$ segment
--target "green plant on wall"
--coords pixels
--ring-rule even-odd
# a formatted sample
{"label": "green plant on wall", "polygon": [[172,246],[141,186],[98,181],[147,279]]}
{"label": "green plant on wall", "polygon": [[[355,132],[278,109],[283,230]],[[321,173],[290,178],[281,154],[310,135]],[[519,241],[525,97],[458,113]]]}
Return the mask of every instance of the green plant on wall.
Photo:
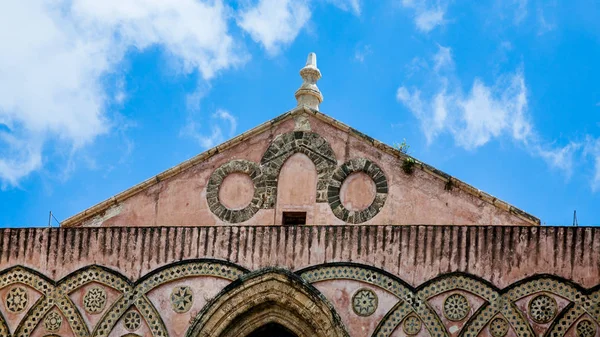
{"label": "green plant on wall", "polygon": [[405,154],[408,154],[409,152],[410,146],[407,142],[405,137],[401,143],[396,143],[394,146],[396,149]]}
{"label": "green plant on wall", "polygon": [[412,174],[414,171],[415,160],[414,159],[410,157],[406,157],[403,161],[402,166],[402,170],[407,174]]}
{"label": "green plant on wall", "polygon": [[[402,166],[401,166],[403,170],[406,174],[412,174],[414,171],[415,160],[412,158],[407,156],[403,160]],[[394,146],[397,150],[406,155],[408,155],[410,147],[405,138],[404,138],[401,143],[396,143]]]}

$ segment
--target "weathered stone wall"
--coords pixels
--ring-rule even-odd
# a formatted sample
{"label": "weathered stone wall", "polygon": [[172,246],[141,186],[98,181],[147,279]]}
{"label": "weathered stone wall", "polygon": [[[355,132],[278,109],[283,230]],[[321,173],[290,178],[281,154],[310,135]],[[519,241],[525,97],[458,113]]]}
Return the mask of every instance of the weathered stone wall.
{"label": "weathered stone wall", "polygon": [[[598,337],[600,314],[600,228],[409,226],[235,226],[211,227],[12,229],[0,229],[0,336],[127,336],[203,336],[210,331],[233,336],[237,330],[227,330],[222,312],[236,312],[231,318],[240,329],[259,325],[269,316],[286,325],[298,320],[296,332],[318,336],[495,336]],[[233,310],[248,303],[255,304],[258,311]],[[246,326],[235,320],[238,314],[250,323]]]}
{"label": "weathered stone wall", "polygon": [[[410,224],[467,225],[537,225],[539,220],[497,199],[421,163],[416,163],[413,174],[407,174],[402,168],[405,156],[319,113],[300,109],[288,114],[201,155],[189,163],[184,163],[63,222],[63,226],[203,226],[236,224],[251,225],[279,225],[284,211],[306,211],[308,224],[332,225],[355,224],[399,225]],[[278,193],[305,195],[309,191],[311,200],[279,199]],[[305,180],[287,179],[280,174],[287,172],[307,175]],[[352,182],[358,180],[358,185],[366,188],[348,187]]]}

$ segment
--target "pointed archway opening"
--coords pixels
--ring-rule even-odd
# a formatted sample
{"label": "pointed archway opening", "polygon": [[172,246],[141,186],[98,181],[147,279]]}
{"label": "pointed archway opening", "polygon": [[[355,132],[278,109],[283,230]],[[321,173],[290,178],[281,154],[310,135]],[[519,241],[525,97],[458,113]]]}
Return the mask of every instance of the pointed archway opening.
{"label": "pointed archway opening", "polygon": [[296,275],[288,271],[270,268],[245,275],[228,286],[200,312],[187,332],[186,337],[349,337],[338,315],[320,292]]}
{"label": "pointed archway opening", "polygon": [[257,329],[252,332],[248,337],[298,337],[292,332],[283,326],[276,323],[268,323]]}

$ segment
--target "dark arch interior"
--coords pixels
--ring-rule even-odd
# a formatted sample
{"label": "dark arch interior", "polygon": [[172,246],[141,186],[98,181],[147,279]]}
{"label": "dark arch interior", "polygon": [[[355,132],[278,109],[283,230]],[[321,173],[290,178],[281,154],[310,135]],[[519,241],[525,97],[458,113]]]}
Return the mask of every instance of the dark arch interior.
{"label": "dark arch interior", "polygon": [[257,329],[251,333],[248,337],[299,337],[284,327],[276,323],[269,323]]}

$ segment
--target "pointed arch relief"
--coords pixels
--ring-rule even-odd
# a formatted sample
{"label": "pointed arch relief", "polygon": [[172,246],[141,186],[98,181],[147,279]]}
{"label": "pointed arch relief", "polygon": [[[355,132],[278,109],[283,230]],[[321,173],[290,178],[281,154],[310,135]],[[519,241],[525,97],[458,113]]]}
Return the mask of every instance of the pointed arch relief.
{"label": "pointed arch relief", "polygon": [[294,335],[300,337],[345,337],[349,336],[334,309],[318,291],[295,274],[284,270],[274,269],[267,269],[246,275],[223,290],[197,317],[185,337],[246,337],[262,327],[275,324],[285,328]]}

